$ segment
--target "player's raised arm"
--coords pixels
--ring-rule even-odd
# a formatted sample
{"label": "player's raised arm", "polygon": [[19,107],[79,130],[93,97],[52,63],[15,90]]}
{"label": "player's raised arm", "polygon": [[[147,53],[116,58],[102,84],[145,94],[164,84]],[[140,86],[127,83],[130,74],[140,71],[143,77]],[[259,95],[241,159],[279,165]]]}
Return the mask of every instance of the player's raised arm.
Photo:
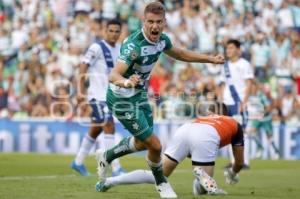
{"label": "player's raised arm", "polygon": [[116,65],[112,70],[109,76],[109,82],[113,83],[114,85],[127,88],[134,87],[136,86],[140,79],[141,78],[137,75],[133,75],[128,79],[123,77],[123,75],[127,70],[129,66],[124,62],[120,61],[118,61]]}
{"label": "player's raised arm", "polygon": [[171,49],[163,51],[166,53],[166,54],[173,58],[181,61],[190,62],[210,63],[217,64],[223,64],[225,60],[224,57],[225,56],[219,55],[213,56],[205,54],[202,54],[197,52],[184,49],[173,46]]}

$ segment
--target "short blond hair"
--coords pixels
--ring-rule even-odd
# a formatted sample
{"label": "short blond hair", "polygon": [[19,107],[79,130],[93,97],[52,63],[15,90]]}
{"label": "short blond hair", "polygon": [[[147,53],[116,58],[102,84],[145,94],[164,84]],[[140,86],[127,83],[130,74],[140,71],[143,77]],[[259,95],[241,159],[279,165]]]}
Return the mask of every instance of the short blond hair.
{"label": "short blond hair", "polygon": [[144,10],[144,14],[145,16],[148,12],[149,13],[157,14],[165,16],[165,14],[166,10],[164,6],[161,2],[157,1],[153,2],[152,2],[148,4],[147,4]]}

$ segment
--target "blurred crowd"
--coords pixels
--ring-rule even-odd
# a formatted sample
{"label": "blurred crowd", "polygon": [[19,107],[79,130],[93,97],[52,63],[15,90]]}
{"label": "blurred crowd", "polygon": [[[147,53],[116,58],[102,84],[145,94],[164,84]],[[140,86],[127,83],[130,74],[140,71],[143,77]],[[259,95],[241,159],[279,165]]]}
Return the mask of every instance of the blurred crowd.
{"label": "blurred crowd", "polygon": [[[76,99],[78,65],[84,52],[91,43],[102,38],[106,19],[119,18],[123,23],[122,34],[120,42],[130,34],[142,26],[143,7],[150,1],[118,0],[11,0],[0,0],[0,117],[20,118],[33,117],[52,117],[73,118],[75,110],[80,110],[78,116],[89,116],[89,105],[78,105]],[[228,39],[234,38],[242,42],[242,56],[251,63],[260,89],[272,102],[274,120],[287,121],[299,121],[300,117],[300,40],[300,0],[165,0],[167,25],[165,31],[171,39],[174,45],[205,53],[224,53],[224,45]],[[196,114],[191,105],[199,103],[206,103],[217,99],[220,82],[221,66],[206,64],[190,64],[172,60],[163,54],[151,75],[149,93],[154,109],[156,119],[179,119],[183,117],[192,117]],[[200,107],[197,112],[202,111]]]}

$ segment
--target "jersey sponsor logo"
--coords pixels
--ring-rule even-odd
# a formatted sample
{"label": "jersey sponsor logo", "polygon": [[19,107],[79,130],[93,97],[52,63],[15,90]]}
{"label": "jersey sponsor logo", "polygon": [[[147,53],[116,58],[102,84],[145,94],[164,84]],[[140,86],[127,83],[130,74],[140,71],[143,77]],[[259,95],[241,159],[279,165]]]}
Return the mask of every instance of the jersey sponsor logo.
{"label": "jersey sponsor logo", "polygon": [[146,58],[145,56],[142,62],[144,65],[149,59],[146,55]]}
{"label": "jersey sponsor logo", "polygon": [[134,69],[139,72],[142,73],[147,73],[151,72],[152,68],[154,67],[155,63],[153,63],[149,65],[141,65],[143,66],[136,64],[134,65],[133,68]]}
{"label": "jersey sponsor logo", "polygon": [[164,49],[166,45],[165,40],[163,40],[159,42],[156,47],[158,51],[163,51],[163,49]]}
{"label": "jersey sponsor logo", "polygon": [[121,145],[123,146],[120,146],[115,149],[114,148],[114,153],[119,153],[123,151],[126,151],[130,148],[126,145]]}
{"label": "jersey sponsor logo", "polygon": [[156,45],[150,45],[141,47],[141,56],[155,55],[156,54],[159,52],[162,52],[166,45],[165,41],[163,41],[165,40],[161,41]]}
{"label": "jersey sponsor logo", "polygon": [[133,43],[129,43],[127,46],[128,49],[132,51],[133,50],[134,50],[135,45]]}

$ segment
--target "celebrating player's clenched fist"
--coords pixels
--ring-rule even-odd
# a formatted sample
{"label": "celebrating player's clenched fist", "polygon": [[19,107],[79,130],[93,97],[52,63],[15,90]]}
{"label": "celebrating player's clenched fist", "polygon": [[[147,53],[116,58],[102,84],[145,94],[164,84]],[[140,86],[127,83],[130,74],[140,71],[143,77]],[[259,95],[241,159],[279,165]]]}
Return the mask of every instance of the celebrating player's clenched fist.
{"label": "celebrating player's clenched fist", "polygon": [[223,64],[225,61],[225,59],[223,55],[219,54],[215,56],[214,55],[212,62],[215,64]]}

